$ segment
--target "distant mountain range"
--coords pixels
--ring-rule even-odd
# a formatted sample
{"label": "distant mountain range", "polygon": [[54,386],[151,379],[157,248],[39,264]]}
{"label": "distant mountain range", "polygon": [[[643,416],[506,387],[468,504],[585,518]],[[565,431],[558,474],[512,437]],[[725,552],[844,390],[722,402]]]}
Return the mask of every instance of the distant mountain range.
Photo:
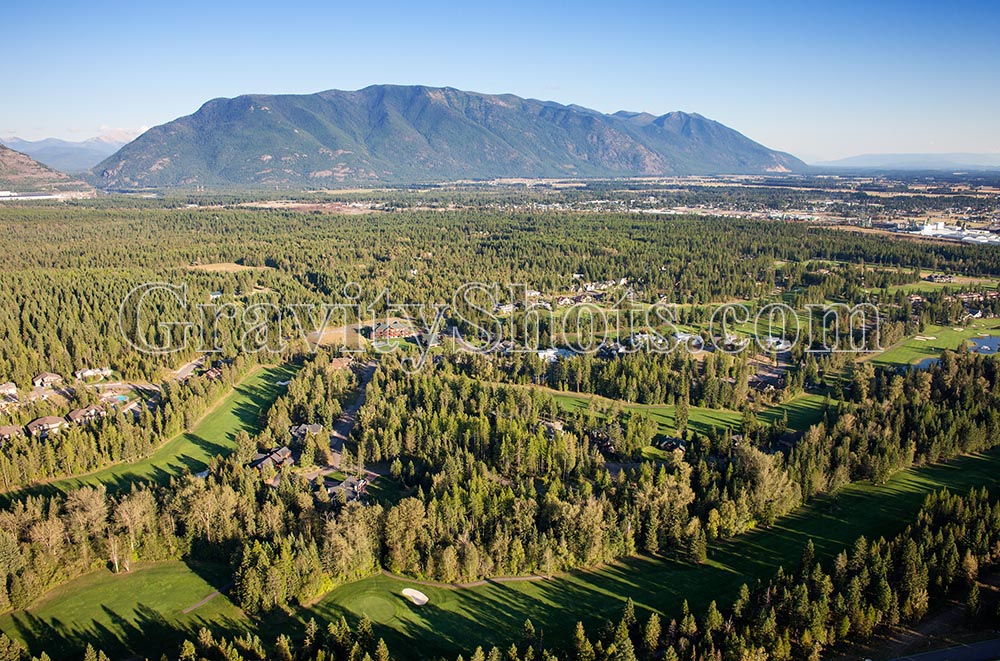
{"label": "distant mountain range", "polygon": [[0,144],[30,156],[41,163],[61,172],[73,174],[87,171],[117,151],[136,136],[122,131],[116,131],[90,139],[76,142],[52,138],[34,141],[29,141],[14,137],[0,139]]}
{"label": "distant mountain range", "polygon": [[51,193],[94,193],[92,187],[63,173],[54,170],[36,161],[27,155],[0,145],[0,191],[20,193],[28,192]]}
{"label": "distant mountain range", "polygon": [[334,90],[308,95],[252,95],[209,101],[193,114],[151,129],[93,168],[91,181],[104,188],[115,190],[174,187],[324,187],[352,183],[411,183],[507,177],[601,177],[727,173],[774,173],[806,170],[806,165],[793,156],[768,149],[724,125],[695,114],[677,112],[656,116],[646,113],[619,112],[611,115],[580,107],[503,95],[488,95],[447,88],[377,85],[357,91]]}
{"label": "distant mountain range", "polygon": [[1000,169],[1000,154],[964,153],[923,154],[919,153],[910,154],[867,154],[831,161],[815,162],[813,166],[819,168],[842,168],[892,170],[969,170]]}

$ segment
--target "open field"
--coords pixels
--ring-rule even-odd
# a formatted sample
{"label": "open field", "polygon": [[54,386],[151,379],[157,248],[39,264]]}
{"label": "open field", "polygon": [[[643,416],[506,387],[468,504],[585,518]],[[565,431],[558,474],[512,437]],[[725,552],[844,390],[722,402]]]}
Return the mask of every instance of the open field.
{"label": "open field", "polygon": [[979,278],[967,276],[953,276],[955,281],[950,283],[942,282],[934,282],[923,280],[918,282],[899,285],[894,285],[887,288],[890,293],[894,293],[901,291],[908,293],[931,293],[940,291],[946,288],[957,290],[963,287],[976,286],[988,288],[996,288],[998,283],[995,278]]}
{"label": "open field", "polygon": [[[779,420],[783,412],[787,412],[789,429],[804,430],[822,419],[825,396],[813,394],[804,394],[759,413],[757,419],[769,424]],[[738,427],[742,418],[740,412],[726,409],[715,409],[691,406],[689,410],[689,430],[704,434],[713,428],[733,430]],[[666,405],[625,404],[624,408],[631,411],[641,411],[650,416],[658,425],[658,433],[668,436],[676,436],[675,405]],[[592,399],[604,405],[615,404],[613,400],[594,395],[550,391],[561,408],[569,411],[587,408]]]}
{"label": "open field", "polygon": [[359,349],[363,347],[366,341],[364,337],[360,333],[358,324],[351,324],[325,330],[322,334],[314,331],[308,334],[307,337],[308,342],[317,344],[320,346],[332,346],[336,348],[345,347],[352,349]]}
{"label": "open field", "polygon": [[[675,405],[626,404],[598,396],[578,393],[558,393],[551,391],[557,403],[563,409],[569,411],[586,409],[592,399],[601,404],[607,406],[617,403],[626,410],[643,412],[651,417],[658,425],[658,433],[669,436],[676,436],[675,415]],[[691,406],[689,410],[689,430],[706,434],[712,427],[733,429],[740,424],[741,416],[738,412],[724,409],[713,409]]]}
{"label": "open field", "polygon": [[[755,530],[735,540],[710,546],[710,561],[700,566],[669,559],[640,556],[615,563],[597,571],[562,574],[551,580],[496,583],[465,589],[419,585],[431,603],[415,608],[400,592],[412,582],[380,575],[337,588],[315,606],[297,612],[293,622],[281,614],[263,617],[259,627],[265,638],[300,632],[304,620],[368,616],[400,658],[452,657],[477,645],[508,644],[519,635],[524,619],[529,616],[549,645],[565,645],[575,622],[582,619],[592,631],[605,617],[616,617],[629,595],[641,610],[656,610],[669,618],[676,616],[685,598],[697,613],[714,599],[723,605],[730,603],[741,583],[771,575],[779,566],[794,567],[807,540],[812,539],[820,556],[830,557],[861,534],[872,538],[894,534],[906,526],[927,494],[944,487],[960,492],[981,484],[995,489],[1000,482],[1000,450],[967,457],[944,464],[910,469],[896,474],[886,485],[854,484],[835,495],[817,499],[769,529]],[[0,617],[0,629],[25,641],[46,639],[51,649],[68,650],[96,639],[108,650],[126,648],[151,655],[184,638],[202,624],[241,632],[248,624],[227,596],[220,596],[187,615],[180,612],[228,582],[227,576],[177,562],[157,563],[147,582],[141,570],[125,577],[100,571],[72,582],[48,595],[26,613],[20,612]]]}
{"label": "open field", "polygon": [[1000,329],[1000,321],[993,319],[975,320],[965,327],[945,327],[929,325],[917,336],[908,338],[882,353],[872,354],[869,360],[878,365],[908,365],[927,358],[938,357],[944,349],[957,349],[963,341],[973,338],[980,334],[996,334]]}
{"label": "open field", "polygon": [[294,367],[286,366],[258,368],[237,385],[232,392],[212,408],[191,431],[179,434],[165,443],[150,456],[137,462],[115,465],[87,475],[59,480],[5,495],[5,500],[30,494],[63,492],[83,486],[105,485],[111,490],[123,488],[134,482],[147,481],[165,482],[188,471],[196,472],[204,469],[214,456],[227,454],[233,449],[232,442],[238,432],[244,430],[250,433],[258,433],[262,414],[285,389],[276,383],[289,379],[294,373]]}
{"label": "open field", "polygon": [[803,431],[822,420],[827,397],[823,395],[806,393],[795,397],[788,401],[775,406],[759,413],[757,417],[761,421],[768,424],[772,424],[780,420],[783,413],[787,415],[789,429]]}
{"label": "open field", "polygon": [[190,266],[189,269],[214,273],[236,273],[245,271],[249,271],[266,269],[269,267],[252,267],[230,262],[224,262],[222,263],[214,263],[194,265]]}

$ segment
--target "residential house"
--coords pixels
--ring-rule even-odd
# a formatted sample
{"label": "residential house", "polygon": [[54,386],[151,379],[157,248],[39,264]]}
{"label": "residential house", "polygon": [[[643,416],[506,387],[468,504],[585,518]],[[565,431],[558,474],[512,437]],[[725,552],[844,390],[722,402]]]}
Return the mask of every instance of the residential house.
{"label": "residential house", "polygon": [[263,471],[269,468],[279,469],[285,466],[290,466],[294,464],[291,451],[286,445],[275,450],[268,452],[256,454],[250,464],[251,467]]}
{"label": "residential house", "polygon": [[133,416],[134,420],[138,421],[141,417],[142,411],[142,404],[141,400],[133,400],[122,407],[120,411],[122,414],[129,413]]}
{"label": "residential house", "polygon": [[34,377],[33,384],[36,387],[51,387],[62,384],[63,379],[60,375],[48,372],[43,372]]}
{"label": "residential house", "polygon": [[29,422],[26,428],[29,435],[43,439],[51,435],[57,433],[68,424],[64,418],[53,416],[46,416]]}
{"label": "residential house", "polygon": [[397,321],[393,321],[388,323],[382,322],[376,323],[372,330],[371,336],[373,340],[383,340],[405,338],[413,337],[416,333],[410,325]]}
{"label": "residential house", "polygon": [[425,348],[431,348],[441,346],[441,337],[439,333],[422,333],[417,338],[418,345]]}
{"label": "residential house", "polygon": [[70,422],[76,424],[86,424],[106,415],[106,411],[100,407],[95,405],[90,405],[83,408],[75,410],[70,412],[67,417]]}
{"label": "residential house", "polygon": [[553,421],[543,421],[539,422],[538,428],[544,430],[549,438],[555,438],[559,432],[564,431],[564,423],[560,420],[555,420]]}
{"label": "residential house", "polygon": [[343,494],[344,499],[348,502],[356,500],[365,495],[368,482],[367,478],[357,478],[352,476],[347,478],[342,482],[331,485],[327,487],[327,491],[331,498],[336,498]]}
{"label": "residential house", "polygon": [[291,427],[290,430],[292,437],[300,440],[305,438],[310,435],[317,435],[323,432],[323,426],[319,424],[302,424],[300,425]]}
{"label": "residential house", "polygon": [[208,380],[218,380],[222,378],[222,372],[221,368],[217,367],[213,367],[206,371],[204,375]]}
{"label": "residential house", "polygon": [[763,341],[764,347],[768,350],[778,352],[782,352],[790,350],[792,346],[791,342],[783,338],[774,336],[767,336]]}
{"label": "residential house", "polygon": [[104,378],[108,378],[112,376],[112,371],[108,368],[87,368],[76,371],[73,376],[78,380],[82,380],[99,377]]}
{"label": "residential house", "polygon": [[516,309],[516,305],[512,303],[508,303],[495,306],[494,312],[501,315],[508,315],[513,313]]}
{"label": "residential house", "polygon": [[12,382],[8,382],[0,385],[0,398],[5,398],[15,400],[17,399],[17,393],[18,393],[16,385]]}
{"label": "residential house", "polygon": [[330,359],[330,367],[333,369],[347,369],[353,364],[354,360],[352,357],[348,356],[349,357],[338,357]]}
{"label": "residential house", "polygon": [[0,441],[7,441],[17,436],[23,436],[23,429],[18,426],[0,426]]}

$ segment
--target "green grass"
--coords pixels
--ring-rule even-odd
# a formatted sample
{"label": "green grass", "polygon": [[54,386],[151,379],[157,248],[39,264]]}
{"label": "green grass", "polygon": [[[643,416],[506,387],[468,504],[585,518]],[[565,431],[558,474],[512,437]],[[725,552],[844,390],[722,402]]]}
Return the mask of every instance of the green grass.
{"label": "green grass", "polygon": [[214,456],[228,454],[233,448],[233,440],[239,431],[257,433],[261,427],[262,416],[285,388],[275,383],[291,378],[295,370],[295,366],[259,367],[241,382],[188,432],[179,434],[162,445],[149,457],[133,463],[118,464],[87,475],[63,479],[28,488],[2,496],[6,502],[29,495],[62,493],[84,486],[106,485],[109,490],[118,490],[140,481],[165,482],[188,471],[197,472],[204,469]]}
{"label": "green grass", "polygon": [[[910,283],[899,285],[892,285],[887,288],[889,293],[894,294],[899,291],[903,291],[907,294],[914,293],[925,294],[938,292],[946,288],[956,291],[973,286],[989,288],[996,288],[998,280],[989,278],[962,278],[957,282],[946,283],[944,282],[933,282],[922,280],[914,283]],[[926,271],[924,275],[929,275]]]}
{"label": "green grass", "polygon": [[758,419],[767,424],[772,424],[781,420],[783,414],[787,414],[788,428],[803,431],[823,420],[824,408],[827,398],[823,395],[806,393],[797,396],[788,401],[770,408],[757,414]]}
{"label": "green grass", "polygon": [[0,630],[27,644],[36,655],[45,649],[52,658],[81,658],[81,651],[89,642],[104,650],[113,658],[123,658],[136,651],[157,659],[162,651],[174,652],[184,638],[194,639],[201,627],[237,632],[246,629],[249,623],[243,612],[224,596],[218,596],[187,615],[184,611],[230,581],[229,566],[204,564],[188,565],[179,561],[167,561],[137,566],[132,572],[115,575],[103,570],[94,572],[53,590],[32,608],[0,616]]}
{"label": "green grass", "polygon": [[[688,429],[703,434],[713,428],[724,429],[722,428],[735,429],[741,421],[741,413],[725,409],[714,409],[690,406]],[[643,412],[658,424],[658,433],[662,435],[676,436],[675,405],[625,404],[618,402],[625,410]],[[592,399],[604,406],[609,406],[617,402],[610,399],[594,395],[574,393],[558,393],[551,391],[558,405],[565,411],[586,410]]]}
{"label": "green grass", "polygon": [[[945,486],[960,493],[978,484],[996,488],[1000,479],[1000,449],[942,464],[899,472],[885,485],[851,484],[836,495],[815,500],[769,529],[752,531],[733,541],[711,545],[709,562],[699,566],[664,558],[636,557],[594,571],[565,574],[543,582],[493,583],[463,590],[417,585],[431,600],[425,607],[414,607],[399,592],[412,583],[380,575],[336,588],[315,606],[298,612],[294,621],[280,614],[263,617],[257,628],[268,641],[283,633],[299,633],[309,616],[323,622],[345,615],[351,620],[367,613],[376,623],[376,630],[399,658],[426,658],[440,655],[451,658],[478,645],[508,645],[519,636],[524,619],[530,617],[548,645],[565,645],[575,622],[582,619],[592,632],[604,618],[617,618],[626,597],[632,597],[640,609],[660,611],[667,619],[677,616],[684,598],[699,612],[713,599],[728,605],[742,583],[770,576],[780,566],[794,568],[808,539],[812,539],[820,556],[830,557],[862,534],[871,538],[894,535],[909,523],[926,495]],[[203,598],[227,578],[221,573],[206,582],[204,568],[191,568],[180,562],[154,565],[164,573],[159,584],[98,572],[75,581],[50,594],[28,611],[0,617],[0,629],[23,640],[45,640],[63,650],[82,647],[89,640],[99,641],[107,650],[128,648],[143,653],[159,638],[171,642],[190,636],[197,627],[208,624],[238,633],[248,625],[224,595],[186,616],[179,611]]]}
{"label": "green grass", "polygon": [[[822,419],[825,396],[815,394],[803,394],[795,397],[787,402],[777,405],[759,413],[757,417],[760,421],[769,424],[780,420],[783,411],[787,412],[789,429],[804,430]],[[689,430],[704,434],[713,428],[734,430],[738,428],[743,417],[740,412],[727,409],[716,409],[691,406],[689,410]],[[676,436],[675,405],[622,404],[625,410],[642,412],[650,416],[658,425],[658,433],[662,435]],[[550,391],[561,409],[568,411],[586,409],[592,399],[604,406],[611,406],[616,401],[595,395]]]}
{"label": "green grass", "polygon": [[946,349],[955,350],[965,341],[981,333],[992,334],[1000,328],[1000,324],[995,320],[978,320],[966,326],[946,326],[927,325],[918,337],[933,337],[933,340],[919,340],[912,337],[904,340],[883,353],[872,355],[871,362],[880,365],[908,365],[930,357],[939,357],[942,351]]}

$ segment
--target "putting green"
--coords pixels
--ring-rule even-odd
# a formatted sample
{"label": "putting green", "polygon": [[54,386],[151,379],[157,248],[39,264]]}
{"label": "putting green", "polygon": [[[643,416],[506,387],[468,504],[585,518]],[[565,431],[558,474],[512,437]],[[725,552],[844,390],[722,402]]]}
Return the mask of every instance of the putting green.
{"label": "putting green", "polygon": [[398,597],[381,590],[367,591],[349,604],[348,608],[359,615],[367,615],[374,623],[386,624],[396,618],[396,606],[394,602]]}

